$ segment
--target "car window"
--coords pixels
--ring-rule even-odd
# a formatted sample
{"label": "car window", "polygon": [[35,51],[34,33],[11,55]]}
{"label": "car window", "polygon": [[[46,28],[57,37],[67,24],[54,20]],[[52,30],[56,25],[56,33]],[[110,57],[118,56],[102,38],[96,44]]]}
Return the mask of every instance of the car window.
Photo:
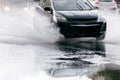
{"label": "car window", "polygon": [[101,2],[112,2],[114,0],[98,0]]}
{"label": "car window", "polygon": [[73,11],[86,10],[90,10],[94,9],[90,4],[82,0],[53,0],[53,5],[55,9],[55,10],[60,11]]}

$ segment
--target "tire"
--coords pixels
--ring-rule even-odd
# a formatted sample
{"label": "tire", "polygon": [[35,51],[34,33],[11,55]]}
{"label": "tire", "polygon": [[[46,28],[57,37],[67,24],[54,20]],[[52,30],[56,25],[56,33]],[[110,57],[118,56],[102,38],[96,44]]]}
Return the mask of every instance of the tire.
{"label": "tire", "polygon": [[98,40],[103,40],[105,38],[105,34],[103,34],[98,36],[95,38]]}

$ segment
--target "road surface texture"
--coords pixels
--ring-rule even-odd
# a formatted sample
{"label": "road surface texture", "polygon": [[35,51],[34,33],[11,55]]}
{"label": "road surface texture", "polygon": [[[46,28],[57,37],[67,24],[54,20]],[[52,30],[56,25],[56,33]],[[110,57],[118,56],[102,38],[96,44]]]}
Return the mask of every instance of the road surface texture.
{"label": "road surface texture", "polygon": [[107,32],[106,38],[102,41],[97,41],[93,38],[87,38],[65,39],[61,39],[61,34],[59,33],[59,29],[55,27],[50,23],[49,18],[43,15],[41,15],[35,11],[34,7],[30,8],[24,7],[16,8],[8,7],[8,6],[3,9],[1,7],[0,14],[0,80],[120,80],[120,50],[119,52],[120,46],[120,15],[118,14],[109,13],[105,12],[104,14],[106,18],[108,23]]}

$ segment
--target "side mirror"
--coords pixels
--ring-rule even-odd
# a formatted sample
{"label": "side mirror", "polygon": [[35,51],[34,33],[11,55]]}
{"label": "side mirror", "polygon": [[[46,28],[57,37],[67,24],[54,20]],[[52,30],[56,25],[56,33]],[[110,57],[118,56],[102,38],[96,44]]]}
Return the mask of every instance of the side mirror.
{"label": "side mirror", "polygon": [[44,10],[47,11],[51,11],[51,8],[49,7],[45,7]]}

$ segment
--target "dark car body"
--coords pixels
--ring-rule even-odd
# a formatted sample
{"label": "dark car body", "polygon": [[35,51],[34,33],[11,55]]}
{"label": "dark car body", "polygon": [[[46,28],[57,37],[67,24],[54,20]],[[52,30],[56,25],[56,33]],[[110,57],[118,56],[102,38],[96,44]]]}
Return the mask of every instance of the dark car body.
{"label": "dark car body", "polygon": [[104,39],[106,31],[106,22],[105,18],[101,15],[98,14],[98,12],[88,0],[41,0],[39,4],[40,5],[42,10],[41,11],[43,10],[44,13],[49,15],[50,16],[51,16],[53,22],[57,24],[56,25],[60,28],[61,35],[62,33],[65,37],[69,38],[76,37],[96,37],[98,39]]}

